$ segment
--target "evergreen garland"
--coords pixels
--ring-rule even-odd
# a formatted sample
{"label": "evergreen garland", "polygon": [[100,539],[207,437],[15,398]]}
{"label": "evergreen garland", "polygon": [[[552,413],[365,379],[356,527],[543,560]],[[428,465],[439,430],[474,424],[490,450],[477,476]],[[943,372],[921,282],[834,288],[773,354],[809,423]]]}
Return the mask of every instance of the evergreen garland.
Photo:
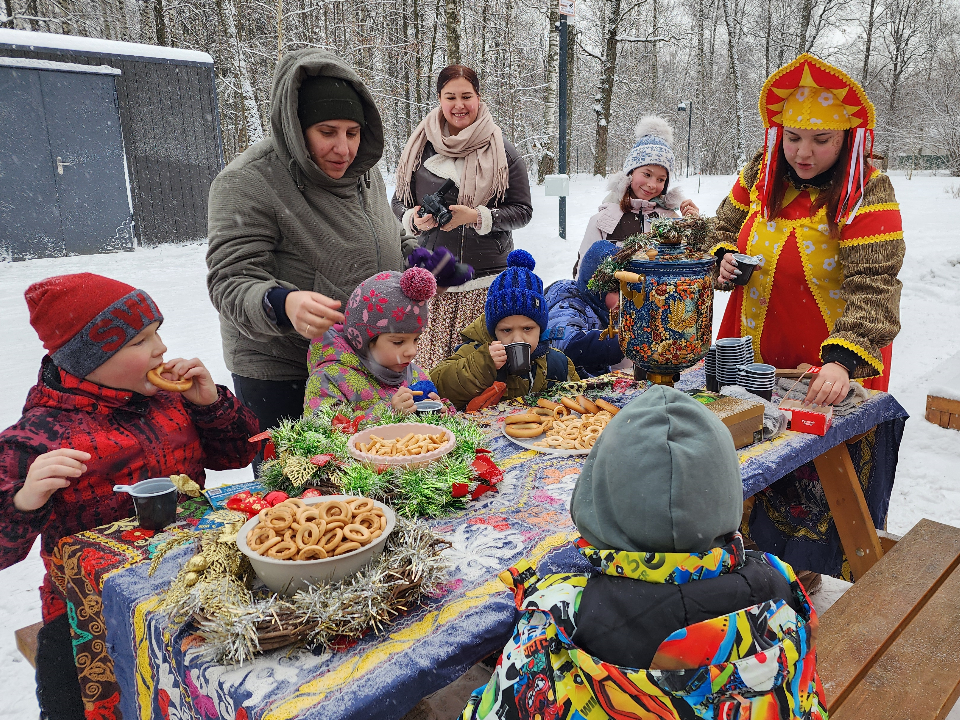
{"label": "evergreen garland", "polygon": [[[453,483],[471,483],[475,474],[471,466],[477,449],[483,445],[484,433],[476,424],[462,417],[439,414],[419,415],[416,422],[444,427],[454,434],[457,446],[447,455],[423,468],[410,469],[390,466],[376,471],[354,460],[347,451],[349,435],[334,427],[333,419],[338,413],[338,409],[320,408],[312,415],[295,421],[285,420],[270,433],[278,456],[261,465],[259,480],[268,489],[282,491],[293,497],[299,496],[308,488],[316,488],[327,494],[344,494],[368,497],[388,502],[401,517],[440,517],[465,508],[465,498],[453,498],[452,490]],[[410,417],[385,408],[379,414],[379,421],[362,421],[361,428],[408,422]],[[334,456],[322,466],[312,460],[325,455]],[[339,414],[347,415],[350,410],[341,410]]]}
{"label": "evergreen garland", "polygon": [[632,259],[648,250],[655,249],[661,244],[673,245],[686,243],[686,254],[671,257],[677,260],[701,257],[708,252],[713,233],[716,226],[715,218],[696,217],[673,220],[654,220],[650,232],[635,235],[626,240],[621,250],[602,261],[588,283],[590,289],[599,293],[616,292],[619,288],[619,283],[614,276],[616,272],[625,270]]}

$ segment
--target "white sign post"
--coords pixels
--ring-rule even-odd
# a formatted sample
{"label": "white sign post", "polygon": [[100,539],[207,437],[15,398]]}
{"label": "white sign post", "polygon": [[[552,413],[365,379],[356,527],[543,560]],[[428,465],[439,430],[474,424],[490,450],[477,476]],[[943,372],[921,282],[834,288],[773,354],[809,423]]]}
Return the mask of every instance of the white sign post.
{"label": "white sign post", "polygon": [[559,13],[563,15],[571,16],[575,16],[575,0],[559,0]]}

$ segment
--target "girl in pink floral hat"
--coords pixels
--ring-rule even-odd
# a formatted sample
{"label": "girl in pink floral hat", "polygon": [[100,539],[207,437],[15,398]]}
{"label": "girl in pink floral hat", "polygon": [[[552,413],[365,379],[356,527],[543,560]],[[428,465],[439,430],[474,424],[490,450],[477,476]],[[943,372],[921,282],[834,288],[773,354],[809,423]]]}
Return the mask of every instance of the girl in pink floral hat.
{"label": "girl in pink floral hat", "polygon": [[440,400],[426,372],[414,362],[420,337],[428,323],[430,302],[437,290],[435,277],[424,268],[414,267],[403,272],[383,271],[365,280],[351,293],[344,313],[345,323],[332,326],[323,336],[312,341],[308,353],[309,376],[306,388],[304,410],[306,415],[321,407],[346,404],[370,417],[377,415],[377,406],[390,405],[396,411],[408,413],[414,410],[414,390],[422,390],[424,399]]}

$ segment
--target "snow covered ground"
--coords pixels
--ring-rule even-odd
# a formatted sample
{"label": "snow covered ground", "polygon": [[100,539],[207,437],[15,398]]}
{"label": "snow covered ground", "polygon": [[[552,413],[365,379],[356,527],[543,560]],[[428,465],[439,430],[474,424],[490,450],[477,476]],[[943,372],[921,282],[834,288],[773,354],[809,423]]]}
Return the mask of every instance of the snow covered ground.
{"label": "snow covered ground", "polygon": [[[913,416],[906,426],[890,511],[889,530],[902,535],[923,517],[960,527],[960,483],[956,482],[957,462],[960,457],[960,432],[942,429],[923,420],[926,389],[951,382],[960,369],[960,239],[960,202],[950,190],[960,185],[958,178],[893,176],[902,211],[907,240],[907,257],[900,277],[904,285],[901,307],[903,328],[895,344],[891,391]],[[17,421],[28,389],[35,383],[43,348],[29,324],[23,292],[30,283],[51,275],[87,271],[108,275],[149,291],[166,317],[161,333],[169,349],[168,356],[199,356],[218,382],[231,385],[221,354],[217,317],[208,299],[205,283],[204,245],[157,248],[113,255],[34,260],[16,264],[0,263],[0,315],[3,319],[0,364],[7,378],[0,393],[0,429]],[[0,683],[6,698],[0,705],[0,719],[37,717],[33,671],[16,650],[13,630],[40,621],[39,586],[43,572],[36,547],[26,561],[0,572],[0,586],[6,589],[0,605]],[[517,245],[531,251],[538,261],[537,271],[546,283],[569,275],[587,222],[606,193],[603,180],[583,175],[574,177],[568,202],[568,240],[559,239],[557,220],[558,199],[545,197],[541,188],[533,188],[534,221],[515,235]],[[704,213],[712,214],[735,179],[731,176],[686,179],[683,187]],[[213,483],[249,479],[250,470],[210,474]],[[717,321],[724,306],[724,296],[717,294]],[[844,588],[830,584],[831,598]]]}

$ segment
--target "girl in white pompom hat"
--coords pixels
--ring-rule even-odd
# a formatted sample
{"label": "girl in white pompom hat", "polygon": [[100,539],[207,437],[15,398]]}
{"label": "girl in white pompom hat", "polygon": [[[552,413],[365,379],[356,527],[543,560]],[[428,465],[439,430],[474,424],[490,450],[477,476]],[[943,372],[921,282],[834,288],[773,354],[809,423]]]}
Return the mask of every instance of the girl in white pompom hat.
{"label": "girl in white pompom hat", "polygon": [[590,218],[579,252],[577,265],[574,270],[574,278],[579,261],[594,242],[604,239],[621,245],[626,239],[638,234],[650,231],[653,220],[665,217],[698,216],[699,210],[674,182],[675,158],[672,148],[673,132],[668,122],[662,118],[650,115],[642,117],[635,129],[636,142],[625,159],[622,171],[610,177],[608,183],[609,193],[595,215]]}

